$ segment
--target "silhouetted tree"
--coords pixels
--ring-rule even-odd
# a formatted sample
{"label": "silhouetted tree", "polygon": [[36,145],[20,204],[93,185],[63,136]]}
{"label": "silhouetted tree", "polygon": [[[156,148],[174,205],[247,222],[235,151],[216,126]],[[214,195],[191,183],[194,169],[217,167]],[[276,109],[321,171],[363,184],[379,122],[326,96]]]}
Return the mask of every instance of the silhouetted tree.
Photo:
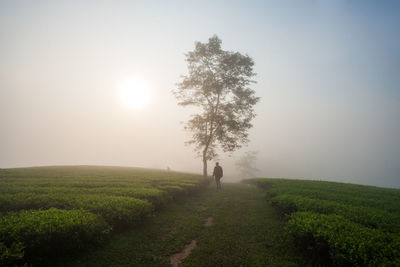
{"label": "silhouetted tree", "polygon": [[221,41],[215,34],[207,43],[195,42],[195,50],[186,54],[186,59],[188,66],[188,75],[183,77],[174,93],[180,106],[193,106],[201,108],[199,113],[192,115],[191,119],[186,122],[185,129],[193,133],[191,140],[186,143],[195,145],[195,150],[201,155],[203,163],[203,175],[207,177],[207,161],[211,160],[217,156],[216,150],[218,145],[226,152],[231,152],[248,142],[248,130],[252,127],[251,120],[256,116],[253,107],[259,100],[254,91],[249,88],[249,84],[256,82],[250,79],[255,75],[253,68],[254,62],[249,56],[243,55],[238,52],[225,51],[221,49]]}
{"label": "silhouetted tree", "polygon": [[235,164],[242,178],[252,178],[256,176],[259,171],[254,165],[257,160],[257,157],[258,151],[247,151],[239,160],[235,162]]}

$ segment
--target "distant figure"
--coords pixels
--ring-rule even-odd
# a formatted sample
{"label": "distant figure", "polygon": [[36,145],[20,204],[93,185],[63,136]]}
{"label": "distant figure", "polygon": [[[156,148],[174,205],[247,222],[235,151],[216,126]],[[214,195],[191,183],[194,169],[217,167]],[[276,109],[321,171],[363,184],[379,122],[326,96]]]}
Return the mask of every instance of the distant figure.
{"label": "distant figure", "polygon": [[223,176],[223,170],[221,166],[220,167],[218,162],[216,162],[216,166],[214,167],[213,176],[215,179],[217,187],[217,190],[221,190],[221,185],[220,180]]}

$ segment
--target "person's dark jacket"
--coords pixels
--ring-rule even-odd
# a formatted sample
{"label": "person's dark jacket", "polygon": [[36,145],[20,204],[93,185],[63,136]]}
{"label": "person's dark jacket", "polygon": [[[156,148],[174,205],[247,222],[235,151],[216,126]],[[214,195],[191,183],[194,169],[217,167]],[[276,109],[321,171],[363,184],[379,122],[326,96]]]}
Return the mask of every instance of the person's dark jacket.
{"label": "person's dark jacket", "polygon": [[215,166],[213,173],[213,177],[214,175],[216,179],[219,179],[223,177],[223,170],[221,166]]}

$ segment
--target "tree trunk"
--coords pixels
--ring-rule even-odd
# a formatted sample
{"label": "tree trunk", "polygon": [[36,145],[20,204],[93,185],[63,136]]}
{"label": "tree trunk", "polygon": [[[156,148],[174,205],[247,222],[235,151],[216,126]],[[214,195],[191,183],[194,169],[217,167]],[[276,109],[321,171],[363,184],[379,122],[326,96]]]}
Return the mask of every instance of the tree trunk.
{"label": "tree trunk", "polygon": [[207,178],[208,174],[207,176],[207,158],[206,156],[207,152],[205,149],[203,152],[203,177],[206,178]]}

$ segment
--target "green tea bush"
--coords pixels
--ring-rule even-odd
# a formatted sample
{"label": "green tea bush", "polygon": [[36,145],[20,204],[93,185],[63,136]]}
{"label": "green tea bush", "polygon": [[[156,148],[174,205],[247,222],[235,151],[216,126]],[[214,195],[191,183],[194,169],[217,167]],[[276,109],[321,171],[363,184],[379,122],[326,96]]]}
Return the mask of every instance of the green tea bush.
{"label": "green tea bush", "polygon": [[52,255],[56,254],[61,251],[65,252],[83,249],[90,245],[94,245],[103,241],[111,230],[110,226],[99,216],[84,210],[63,210],[52,208],[48,210],[29,211],[11,212],[0,218],[0,249],[2,253],[2,264],[9,264],[20,259],[24,256],[29,259]]}
{"label": "green tea bush", "polygon": [[132,226],[140,222],[152,212],[153,208],[152,204],[148,201],[129,197],[100,195],[89,195],[82,198],[77,198],[71,201],[73,207],[84,209],[100,215],[111,225],[116,228],[123,228]]}
{"label": "green tea bush", "polygon": [[37,255],[52,254],[54,247],[61,254],[76,247],[83,247],[87,244],[96,244],[99,239],[112,229],[121,229],[133,226],[140,222],[157,208],[165,205],[176,196],[194,192],[208,183],[202,176],[184,173],[136,168],[88,166],[56,166],[52,167],[18,168],[12,169],[0,169],[0,215],[2,222],[0,229],[0,265],[15,264],[23,263],[37,253]]}
{"label": "green tea bush", "polygon": [[[338,203],[355,206],[361,206],[378,209],[387,212],[400,214],[400,199],[392,194],[387,195],[387,191],[392,192],[391,189],[384,188],[368,187],[370,192],[369,192],[368,196],[364,196],[358,192],[356,188],[352,191],[347,190],[343,190],[343,188],[338,188],[334,190],[330,188],[330,184],[322,184],[314,187],[310,181],[310,184],[302,187],[291,185],[278,185],[268,190],[268,194],[271,196],[286,194],[301,196],[315,199],[331,201]],[[348,185],[349,187],[353,187],[355,185]]]}
{"label": "green tea bush", "polygon": [[363,206],[353,206],[348,204],[344,204],[328,200],[315,199],[296,195],[282,194],[271,198],[271,202],[278,207],[283,213],[290,213],[296,211],[311,211],[323,214],[334,214],[341,215],[353,221],[372,228],[377,228],[391,232],[400,232],[400,215],[386,212],[375,208],[370,208]]}
{"label": "green tea bush", "polygon": [[287,227],[289,231],[297,240],[301,247],[311,247],[316,250],[320,250],[319,246],[325,246],[322,244],[327,244],[329,249],[329,254],[334,263],[339,266],[347,265],[358,266],[400,266],[400,239],[398,235],[383,232],[376,229],[371,229],[350,221],[339,215],[326,215],[309,212],[298,212],[291,215],[291,219],[288,222]]}
{"label": "green tea bush", "polygon": [[[83,195],[94,194],[117,196],[124,196],[148,200],[156,206],[159,206],[165,203],[168,198],[165,192],[155,188],[126,186],[128,187],[97,187],[91,188],[61,187],[39,187],[27,188],[19,186],[18,187],[14,186],[11,190],[9,189],[0,196],[0,210],[12,210],[29,209],[29,207],[36,207],[41,204],[34,204],[39,199],[34,195],[54,194],[59,195],[68,194],[72,194],[74,195],[79,194]],[[29,201],[25,201],[24,204],[15,200],[18,199],[24,198],[28,199],[31,196],[35,196]]]}
{"label": "green tea bush", "polygon": [[129,226],[135,224],[151,213],[152,209],[151,203],[145,200],[137,199],[129,197],[94,194],[83,195],[73,194],[58,194],[54,193],[46,194],[23,193],[19,194],[5,194],[0,196],[0,211],[11,211],[55,208],[64,209],[84,209],[100,215],[112,226],[118,228]]}
{"label": "green tea bush", "polygon": [[167,203],[168,198],[167,193],[163,191],[155,188],[139,188],[135,187],[119,188],[96,188],[95,190],[91,190],[90,193],[94,193],[104,195],[109,195],[129,197],[147,200],[152,203],[155,207],[159,207]]}
{"label": "green tea bush", "polygon": [[11,266],[16,264],[17,263],[22,263],[22,260],[24,256],[24,248],[25,248],[22,243],[18,242],[14,242],[8,247],[2,242],[0,242],[0,265],[3,266]]}
{"label": "green tea bush", "polygon": [[275,205],[280,212],[290,215],[287,222],[287,228],[300,248],[312,255],[324,264],[333,264],[339,266],[400,266],[400,190],[331,182],[281,179],[270,179],[258,178],[244,181],[256,185],[267,190],[267,195],[271,203]]}

